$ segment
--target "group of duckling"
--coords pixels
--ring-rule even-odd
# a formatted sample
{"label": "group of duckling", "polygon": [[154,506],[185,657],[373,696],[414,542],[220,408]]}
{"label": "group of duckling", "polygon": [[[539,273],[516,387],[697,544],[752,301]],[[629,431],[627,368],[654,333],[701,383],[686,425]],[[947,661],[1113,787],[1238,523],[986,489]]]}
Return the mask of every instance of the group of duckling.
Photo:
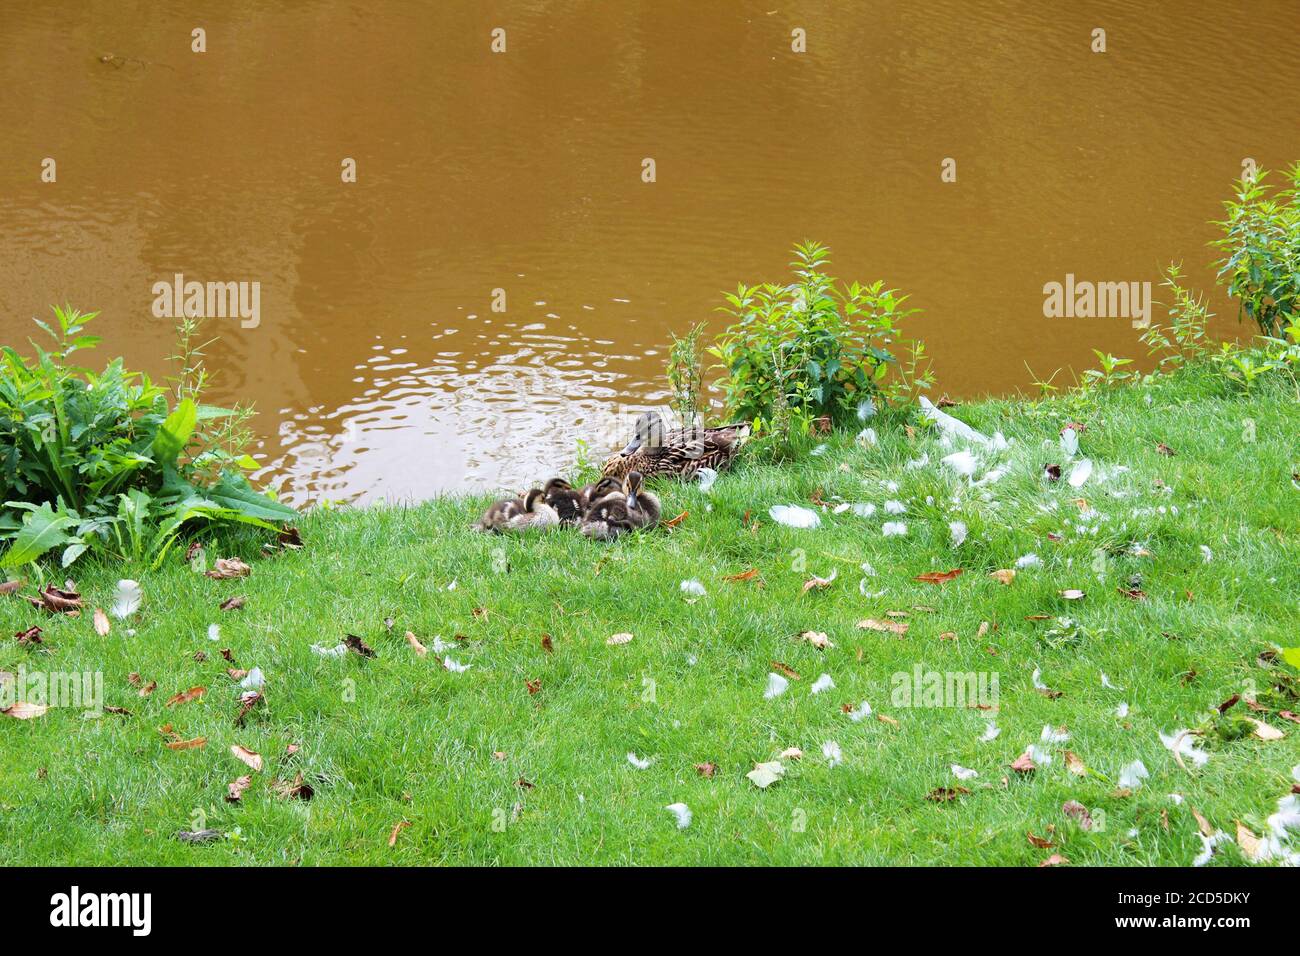
{"label": "group of duckling", "polygon": [[514,532],[541,531],[562,527],[577,527],[585,536],[600,540],[612,540],[630,531],[652,528],[659,523],[662,509],[658,497],[644,489],[641,472],[631,471],[622,480],[608,475],[579,489],[561,477],[550,478],[541,488],[533,487],[523,497],[499,500],[489,507],[475,527],[481,531]]}
{"label": "group of duckling", "polygon": [[479,531],[512,532],[541,531],[565,526],[576,527],[589,538],[610,541],[630,531],[653,528],[661,519],[660,499],[642,487],[646,476],[691,479],[702,469],[722,470],[728,467],[750,431],[747,424],[667,430],[659,414],[650,411],[637,418],[632,441],[605,462],[600,480],[579,489],[558,476],[518,497],[500,500],[489,507],[475,527]]}

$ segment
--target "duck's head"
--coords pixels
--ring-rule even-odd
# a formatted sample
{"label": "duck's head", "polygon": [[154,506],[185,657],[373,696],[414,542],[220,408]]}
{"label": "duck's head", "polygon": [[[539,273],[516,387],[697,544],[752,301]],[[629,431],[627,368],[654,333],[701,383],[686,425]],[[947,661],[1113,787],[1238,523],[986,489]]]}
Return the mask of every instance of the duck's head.
{"label": "duck's head", "polygon": [[643,483],[643,477],[640,472],[634,470],[629,473],[624,480],[623,485],[623,490],[627,497],[627,501],[629,509],[635,509],[639,506],[637,498],[642,489]]}
{"label": "duck's head", "polygon": [[620,454],[625,456],[633,454],[638,448],[645,446],[654,448],[663,446],[666,429],[662,418],[657,412],[649,411],[639,415],[635,422],[633,439],[621,450]]}
{"label": "duck's head", "polygon": [[543,503],[545,493],[542,489],[536,488],[531,488],[524,497],[524,510],[530,513],[534,512],[539,503]]}
{"label": "duck's head", "polygon": [[543,487],[543,492],[546,496],[559,491],[568,491],[572,490],[572,486],[565,478],[556,477],[548,480]]}

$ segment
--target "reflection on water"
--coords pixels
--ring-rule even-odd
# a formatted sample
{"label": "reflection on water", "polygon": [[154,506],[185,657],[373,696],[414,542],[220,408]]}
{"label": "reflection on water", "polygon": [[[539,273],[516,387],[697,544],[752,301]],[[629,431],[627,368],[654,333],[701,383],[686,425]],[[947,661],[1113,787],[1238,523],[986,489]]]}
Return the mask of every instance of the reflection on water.
{"label": "reflection on water", "polygon": [[[1230,5],[1181,5],[1176,15],[1117,0],[1082,9],[1037,1],[854,4],[536,1],[369,4],[332,0],[290,5],[241,0],[170,6],[0,0],[0,185],[0,340],[21,342],[51,301],[101,309],[106,346],[156,375],[165,372],[171,332],[151,311],[153,283],[179,272],[199,281],[259,281],[262,321],[255,330],[218,320],[208,363],[221,372],[211,400],[257,402],[263,472],[295,501],[401,499],[469,486],[516,487],[570,462],[581,438],[599,455],[625,438],[617,412],[663,402],[662,364],[669,334],[713,315],[720,288],[781,275],[793,240],[813,236],[831,245],[840,275],[885,280],[912,293],[943,390],[957,396],[1014,389],[1058,367],[1083,367],[1095,346],[1122,355],[1142,354],[1128,321],[1044,319],[1042,285],[1069,274],[1097,281],[1153,281],[1164,262],[1184,259],[1194,280],[1209,287],[1207,225],[1247,156],[1270,168],[1298,158],[1291,117],[1300,105],[1300,66],[1263,48],[1296,28],[1294,3],[1253,2],[1248,29]],[[1093,27],[1108,30],[1108,53],[1089,52]],[[1268,96],[1245,63],[1269,62]],[[490,30],[507,29],[507,53],[489,52]],[[791,28],[807,30],[807,54],[790,52]],[[57,159],[58,183],[39,182],[44,157]],[[958,182],[939,182],[944,157],[957,159]],[[207,53],[189,51],[194,26],[207,30]],[[657,182],[640,181],[643,158],[656,159]],[[341,182],[343,159],[356,160],[357,182]],[[495,289],[506,294],[506,312],[491,311]]]}

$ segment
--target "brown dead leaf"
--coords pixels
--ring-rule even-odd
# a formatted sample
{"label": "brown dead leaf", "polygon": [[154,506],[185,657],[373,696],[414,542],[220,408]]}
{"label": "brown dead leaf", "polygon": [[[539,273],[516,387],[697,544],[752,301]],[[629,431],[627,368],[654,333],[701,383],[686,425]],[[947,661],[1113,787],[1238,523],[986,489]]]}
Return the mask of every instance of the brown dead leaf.
{"label": "brown dead leaf", "polygon": [[983,638],[989,631],[990,627],[990,623],[982,620],[977,630],[976,638],[979,639]]}
{"label": "brown dead leaf", "polygon": [[799,635],[800,639],[804,640],[817,648],[822,650],[836,647],[829,639],[828,635],[823,632],[811,631],[806,631]]}
{"label": "brown dead leaf", "polygon": [[189,740],[177,739],[166,742],[165,746],[171,750],[182,750],[201,749],[206,745],[207,741],[206,737],[201,736]]}
{"label": "brown dead leaf", "polygon": [[355,635],[349,634],[345,636],[343,643],[351,650],[361,656],[367,658],[374,658],[376,654],[361,638]]}
{"label": "brown dead leaf", "polygon": [[10,707],[0,710],[0,714],[16,719],[23,720],[38,718],[44,715],[48,709],[47,705],[24,701],[15,701]]}
{"label": "brown dead leaf", "polygon": [[170,707],[200,699],[206,694],[206,688],[202,686],[196,686],[184,691],[180,692],[174,695],[166,701],[166,706]]}
{"label": "brown dead leaf", "polygon": [[219,610],[224,611],[229,611],[242,609],[245,605],[247,599],[243,596],[233,596],[223,601],[219,606]]}
{"label": "brown dead leaf", "polygon": [[901,637],[907,634],[910,624],[878,619],[865,619],[857,623],[857,628],[866,629],[894,634]]}
{"label": "brown dead leaf", "polygon": [[716,764],[709,762],[704,762],[693,765],[700,776],[707,778],[712,778],[716,772],[717,768]]}
{"label": "brown dead leaf", "polygon": [[251,572],[251,568],[239,558],[223,558],[215,560],[213,569],[205,572],[206,576],[213,579],[228,579],[248,576]]}
{"label": "brown dead leaf", "polygon": [[0,596],[14,595],[22,586],[26,582],[22,579],[11,580],[0,582]]}
{"label": "brown dead leaf", "polygon": [[1117,586],[1117,591],[1121,594],[1131,599],[1140,601],[1147,599],[1147,594],[1139,588],[1133,587],[1128,588],[1121,586]]}
{"label": "brown dead leaf", "polygon": [[107,616],[101,608],[95,607],[93,615],[93,624],[95,632],[100,636],[108,636],[111,631],[111,625]]}
{"label": "brown dead leaf", "polygon": [[131,712],[119,706],[111,705],[105,705],[104,709],[106,713],[108,713],[120,716],[131,717]]}
{"label": "brown dead leaf", "polygon": [[243,794],[251,784],[252,780],[251,775],[244,775],[229,784],[225,798],[227,802],[239,802]]}
{"label": "brown dead leaf", "polygon": [[295,550],[301,549],[304,545],[299,529],[295,527],[285,527],[277,534],[277,544],[281,547]]}
{"label": "brown dead leaf", "polygon": [[1072,751],[1064,750],[1064,757],[1067,770],[1074,775],[1086,776],[1088,771],[1086,766],[1082,759]]}
{"label": "brown dead leaf", "polygon": [[1285,735],[1283,732],[1265,723],[1261,720],[1253,718],[1246,718],[1255,728],[1253,735],[1261,741],[1274,741],[1284,739]]}
{"label": "brown dead leaf", "polygon": [[950,570],[942,572],[934,571],[921,574],[916,576],[915,580],[922,583],[937,584],[945,583],[954,579],[964,573],[964,569],[960,568],[955,568]]}
{"label": "brown dead leaf", "polygon": [[549,654],[554,652],[553,640],[550,634],[543,634],[541,640],[541,646],[544,651]]}
{"label": "brown dead leaf", "polygon": [[1075,820],[1082,830],[1090,831],[1093,825],[1093,821],[1087,808],[1079,802],[1072,800],[1065,802],[1062,806],[1062,810],[1065,815]]}
{"label": "brown dead leaf", "polygon": [[139,690],[139,696],[143,698],[150,696],[155,690],[157,686],[157,682],[155,680],[141,686]]}
{"label": "brown dead leaf", "polygon": [[944,631],[939,634],[939,640],[954,641],[958,640],[958,635],[952,631]]}
{"label": "brown dead leaf", "polygon": [[540,692],[542,685],[540,679],[526,679],[525,684],[529,695],[535,695]]}
{"label": "brown dead leaf", "polygon": [[1020,773],[1027,773],[1035,771],[1037,768],[1030,756],[1029,750],[1026,750],[1010,765],[1013,770]]}
{"label": "brown dead leaf", "polygon": [[1190,808],[1199,830],[1202,835],[1206,837],[1210,837],[1214,835],[1215,829],[1203,815],[1194,808]]}
{"label": "brown dead leaf", "polygon": [[800,675],[792,668],[788,665],[778,661],[772,660],[771,665],[772,669],[778,671],[787,677],[794,680],[801,680]]}
{"label": "brown dead leaf", "polygon": [[626,644],[633,640],[633,634],[624,632],[611,635],[606,641],[606,646],[617,646]]}
{"label": "brown dead leaf", "polygon": [[1068,864],[1070,860],[1059,853],[1054,853],[1038,865],[1039,868]]}
{"label": "brown dead leaf", "polygon": [[952,787],[939,787],[929,792],[925,798],[927,801],[938,802],[948,802],[956,799],[960,796],[969,795],[971,791],[965,787],[957,786]]}
{"label": "brown dead leaf", "polygon": [[988,575],[1004,585],[1010,585],[1013,581],[1017,572],[1013,569],[1000,569],[992,572]]}
{"label": "brown dead leaf", "polygon": [[1300,723],[1300,715],[1288,710],[1283,710],[1278,712],[1278,716],[1282,718],[1296,723]]}
{"label": "brown dead leaf", "polygon": [[1238,703],[1241,699],[1240,694],[1235,694],[1217,706],[1217,710],[1219,714],[1223,714],[1232,707]]}
{"label": "brown dead leaf", "polygon": [[1158,442],[1156,445],[1156,449],[1159,454],[1167,456],[1174,456],[1175,454],[1174,450],[1164,442]]}
{"label": "brown dead leaf", "polygon": [[1236,840],[1244,856],[1249,860],[1254,861],[1259,859],[1262,847],[1260,838],[1256,836],[1253,832],[1239,821],[1236,821]]}
{"label": "brown dead leaf", "polygon": [[1082,600],[1085,596],[1085,592],[1076,588],[1064,589],[1059,592],[1061,597],[1066,600]]}
{"label": "brown dead leaf", "polygon": [[239,698],[240,709],[236,716],[235,721],[236,726],[243,726],[244,721],[249,712],[257,705],[264,700],[264,695],[257,691],[250,690],[242,693]]}
{"label": "brown dead leaf", "polygon": [[15,638],[20,645],[33,645],[42,643],[42,629],[38,626],[34,625],[23,631],[15,633]]}
{"label": "brown dead leaf", "polygon": [[899,722],[893,717],[878,712],[875,716],[878,722],[886,723],[897,728],[899,726]]}
{"label": "brown dead leaf", "polygon": [[815,575],[803,583],[802,593],[806,594],[810,591],[815,589],[820,590],[826,590],[834,581],[836,576],[833,572],[830,577],[822,578]]}
{"label": "brown dead leaf", "polygon": [[410,821],[405,820],[401,820],[393,826],[389,837],[388,844],[389,847],[394,847],[401,831],[411,826]]}
{"label": "brown dead leaf", "polygon": [[272,785],[272,791],[282,798],[296,798],[305,801],[311,800],[314,795],[314,788],[304,780],[303,774],[300,770],[292,781],[276,780]]}
{"label": "brown dead leaf", "polygon": [[50,613],[57,613],[78,614],[83,604],[81,596],[72,589],[60,589],[50,584],[34,598],[28,598],[29,603],[38,609],[45,610]]}
{"label": "brown dead leaf", "polygon": [[410,630],[405,633],[405,640],[419,657],[423,657],[427,655],[427,648]]}
{"label": "brown dead leaf", "polygon": [[1050,840],[1039,837],[1031,832],[1026,832],[1026,837],[1029,843],[1033,846],[1040,849],[1046,849],[1055,848],[1056,844]]}
{"label": "brown dead leaf", "polygon": [[237,744],[230,747],[230,753],[237,759],[243,762],[253,770],[260,772],[263,767],[263,759],[261,755]]}
{"label": "brown dead leaf", "polygon": [[666,522],[664,522],[664,526],[670,528],[678,526],[681,523],[689,516],[689,511],[684,510],[678,515]]}
{"label": "brown dead leaf", "polygon": [[729,582],[742,582],[751,580],[756,577],[759,573],[756,568],[751,567],[747,570],[737,574],[725,576],[723,580]]}

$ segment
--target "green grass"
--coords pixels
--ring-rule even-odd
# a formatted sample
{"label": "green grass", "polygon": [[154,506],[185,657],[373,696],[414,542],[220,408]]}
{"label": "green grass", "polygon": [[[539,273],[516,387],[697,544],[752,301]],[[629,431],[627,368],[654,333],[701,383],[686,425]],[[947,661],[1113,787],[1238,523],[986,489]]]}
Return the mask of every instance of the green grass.
{"label": "green grass", "polygon": [[[1095,404],[980,402],[954,410],[974,427],[1012,438],[1003,480],[974,491],[936,465],[944,450],[933,432],[879,422],[880,446],[860,448],[849,434],[830,436],[823,452],[780,467],[748,460],[711,489],[660,484],[666,516],[690,512],[679,525],[603,546],[566,531],[532,539],[481,536],[468,530],[483,502],[448,497],[413,507],[316,512],[302,522],[305,550],[264,556],[253,538],[210,543],[209,558],[239,553],[254,567],[247,580],[209,580],[175,557],[157,572],[88,561],[74,576],[89,605],[107,607],[118,577],[139,578],[146,594],[141,612],[100,638],[90,618],[52,617],[4,597],[0,670],[102,671],[107,703],[130,709],[130,717],[57,708],[32,721],[0,719],[0,841],[8,864],[907,864],[1034,866],[1058,851],[1075,864],[1188,865],[1200,849],[1192,807],[1230,835],[1239,821],[1260,834],[1300,761],[1300,726],[1260,712],[1286,739],[1205,740],[1209,764],[1180,769],[1157,733],[1200,724],[1219,702],[1254,685],[1264,701],[1272,672],[1256,664],[1261,650],[1298,644],[1300,493],[1293,484],[1300,420],[1293,396],[1273,391],[1248,400],[1190,375],[1100,395]],[[989,714],[965,707],[901,707],[891,701],[891,675],[916,666],[942,672],[997,672],[1000,737],[980,742]],[[825,500],[907,503],[907,537],[881,537],[883,516],[823,513],[817,530],[786,529],[767,517],[772,504],[806,504],[819,487]],[[1087,424],[1081,449],[1101,471],[1079,490],[1040,477],[1044,462],[1063,463],[1057,431],[1069,419]],[[267,675],[266,703],[236,728],[237,693],[219,649]],[[1047,724],[1069,728],[1050,765],[1024,776],[1008,767]],[[228,751],[237,742],[267,758],[239,805],[224,802],[227,784],[247,771]],[[405,631],[457,644],[449,655],[472,669],[454,674],[406,646]],[[760,791],[744,774],[791,746],[805,751],[777,784]],[[321,658],[310,645],[336,645],[347,632],[362,636],[378,657]],[[1071,616],[1083,627],[1075,642],[1050,646],[1038,614]],[[967,795],[946,804],[925,799],[934,788],[957,786],[951,763],[978,770]],[[310,803],[276,796],[271,782],[301,771],[316,790]],[[1151,774],[1134,794],[1116,793],[1120,767],[1140,758]],[[773,660],[800,673],[781,698],[763,699]],[[854,626],[902,610],[911,629],[903,638]],[[1005,586],[987,576],[1032,551],[1044,561]],[[157,728],[168,722],[184,737],[206,736],[205,749],[168,751]],[[1061,813],[1064,801],[1081,801],[1104,826],[1085,833]],[[173,834],[205,825],[233,836],[210,845],[184,845]],[[841,706],[865,701],[898,723],[850,720]],[[44,627],[48,655],[7,637],[35,623]],[[959,567],[967,572],[943,586],[914,581],[916,574]],[[166,708],[170,695],[198,684],[209,688],[203,700]],[[664,807],[684,801],[695,819],[680,831]],[[1097,774],[1071,775],[1060,751],[1069,748]],[[824,631],[836,646],[823,652],[795,636]],[[143,700],[126,678],[135,671],[158,688]],[[1237,846],[1222,846],[1212,865],[1242,864]],[[692,604],[678,586],[694,577],[708,592]],[[838,573],[830,587],[802,594],[807,578]],[[948,521],[968,524],[967,542],[951,547]],[[233,594],[248,597],[243,611],[220,612],[217,604]],[[1034,668],[1061,696],[1052,700],[1032,688]],[[1117,591],[1137,572],[1146,601]],[[1025,832],[1056,839],[1056,851],[1033,848]],[[826,672],[836,687],[813,697],[808,686]],[[844,763],[829,767],[822,745],[839,743]],[[724,580],[753,566],[763,583]],[[628,751],[653,760],[645,771],[628,764]],[[633,632],[631,644],[606,646],[614,632]],[[1065,587],[1087,591],[1082,602],[1061,599]],[[411,822],[390,848],[388,835],[401,819]],[[693,768],[706,760],[719,768],[710,780]],[[1104,517],[1083,517],[1078,496]],[[1122,692],[1101,687],[1102,670]]]}

